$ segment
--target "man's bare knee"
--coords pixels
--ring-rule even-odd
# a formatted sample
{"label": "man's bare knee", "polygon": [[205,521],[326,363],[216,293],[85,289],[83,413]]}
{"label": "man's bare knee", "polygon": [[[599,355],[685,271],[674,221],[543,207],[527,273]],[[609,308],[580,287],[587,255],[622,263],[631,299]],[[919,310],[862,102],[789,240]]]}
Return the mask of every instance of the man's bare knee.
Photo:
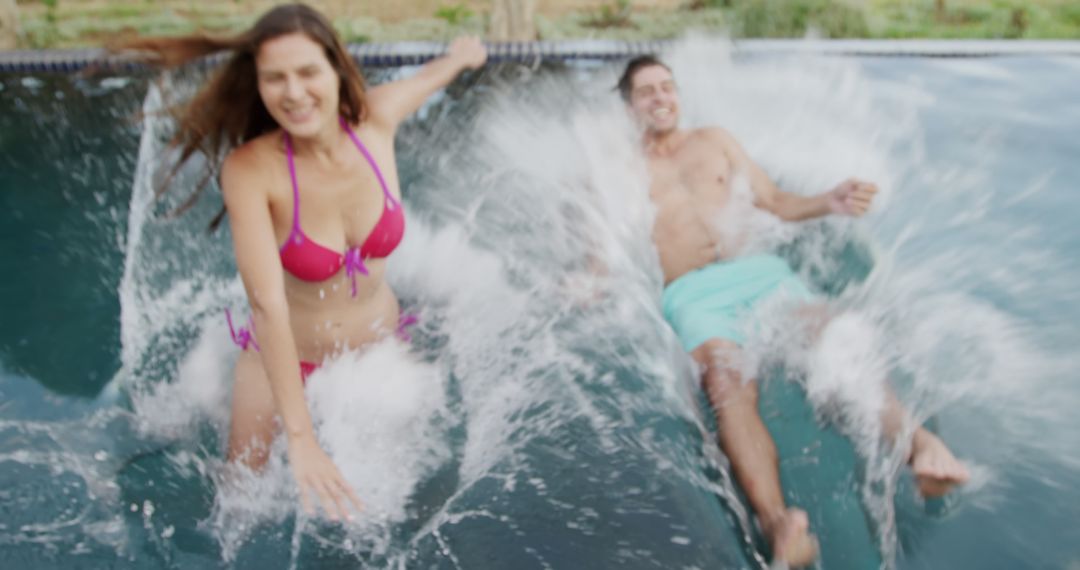
{"label": "man's bare knee", "polygon": [[691,355],[701,368],[703,375],[714,369],[739,369],[741,361],[741,349],[738,344],[729,340],[716,338],[707,340],[692,351]]}
{"label": "man's bare knee", "polygon": [[823,331],[835,316],[834,311],[827,305],[823,303],[811,303],[798,307],[794,312],[795,321],[799,324],[802,335],[812,343],[820,339]]}
{"label": "man's bare knee", "polygon": [[751,378],[744,377],[741,364],[742,355],[740,347],[732,341],[721,339],[710,339],[694,350],[692,355],[702,370],[702,383],[711,403],[718,413],[728,407],[750,407],[756,411],[758,400],[758,392],[756,384]]}
{"label": "man's bare knee", "polygon": [[751,378],[744,378],[733,370],[718,370],[705,375],[703,384],[710,401],[718,412],[730,408],[736,407],[757,410],[758,404],[758,391],[756,382]]}

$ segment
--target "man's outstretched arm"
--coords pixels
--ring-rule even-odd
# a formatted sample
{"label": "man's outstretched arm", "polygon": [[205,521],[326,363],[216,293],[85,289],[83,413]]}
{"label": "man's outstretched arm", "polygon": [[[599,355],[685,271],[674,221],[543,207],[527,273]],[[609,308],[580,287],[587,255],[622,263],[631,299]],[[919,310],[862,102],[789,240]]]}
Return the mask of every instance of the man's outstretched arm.
{"label": "man's outstretched arm", "polygon": [[748,176],[755,198],[755,206],[768,211],[786,221],[801,221],[833,214],[849,216],[861,216],[867,211],[877,191],[875,184],[852,179],[846,180],[829,191],[811,196],[805,196],[783,191],[772,181],[762,168],[753,161],[739,143],[728,133],[720,129],[712,129],[711,134],[722,144],[735,172]]}

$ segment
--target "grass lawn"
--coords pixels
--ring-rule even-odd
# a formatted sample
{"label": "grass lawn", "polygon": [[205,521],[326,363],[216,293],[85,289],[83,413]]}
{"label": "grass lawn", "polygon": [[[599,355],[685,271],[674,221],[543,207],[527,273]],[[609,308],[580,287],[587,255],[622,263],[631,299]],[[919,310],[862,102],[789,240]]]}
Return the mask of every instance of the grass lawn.
{"label": "grass lawn", "polygon": [[[934,0],[540,0],[535,22],[542,39],[612,38],[617,39],[660,39],[677,37],[689,30],[723,31],[738,37],[801,37],[809,33],[835,38],[969,38],[1080,39],[1080,0],[944,0],[942,11]],[[161,35],[183,34],[199,30],[225,32],[242,29],[275,2],[263,0],[20,0],[21,48],[93,47],[126,34]],[[314,0],[310,3],[329,15],[344,38],[351,42],[415,40],[445,40],[464,33],[484,34],[490,7],[490,1],[408,0]]]}

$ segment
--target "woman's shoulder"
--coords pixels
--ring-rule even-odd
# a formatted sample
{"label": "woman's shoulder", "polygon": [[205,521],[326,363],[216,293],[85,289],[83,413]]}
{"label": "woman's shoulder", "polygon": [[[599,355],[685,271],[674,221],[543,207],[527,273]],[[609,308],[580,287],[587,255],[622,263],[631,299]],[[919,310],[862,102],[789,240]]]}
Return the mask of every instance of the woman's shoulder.
{"label": "woman's shoulder", "polygon": [[227,171],[246,172],[250,171],[254,174],[265,170],[265,165],[274,159],[279,150],[280,138],[279,130],[275,130],[256,137],[233,149],[226,156],[222,165],[223,174]]}
{"label": "woman's shoulder", "polygon": [[388,126],[376,116],[372,114],[370,107],[365,117],[358,122],[349,121],[349,127],[365,146],[384,149],[388,147],[392,147],[394,142],[394,130]]}
{"label": "woman's shoulder", "polygon": [[223,190],[227,192],[229,187],[237,185],[232,183],[239,183],[246,186],[250,182],[262,178],[274,170],[268,167],[278,153],[277,147],[280,140],[280,135],[278,129],[256,137],[233,149],[226,155],[221,168],[221,181]]}
{"label": "woman's shoulder", "polygon": [[396,122],[392,119],[393,111],[393,104],[386,101],[392,101],[395,96],[389,84],[382,84],[368,91],[365,96],[365,111],[362,118],[357,122],[349,121],[350,126],[358,133],[362,130],[375,132],[378,136],[388,135],[392,137],[396,129]]}

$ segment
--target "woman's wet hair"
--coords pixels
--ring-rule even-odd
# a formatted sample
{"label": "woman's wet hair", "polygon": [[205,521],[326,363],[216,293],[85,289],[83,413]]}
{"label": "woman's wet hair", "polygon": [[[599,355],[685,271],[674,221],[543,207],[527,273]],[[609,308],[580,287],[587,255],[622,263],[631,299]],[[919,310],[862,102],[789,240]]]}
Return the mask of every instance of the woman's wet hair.
{"label": "woman's wet hair", "polygon": [[[323,47],[330,65],[340,78],[339,113],[354,125],[366,119],[365,83],[359,69],[327,19],[316,10],[303,4],[286,4],[274,8],[266,13],[249,29],[237,35],[220,37],[203,34],[169,38],[143,38],[127,41],[111,48],[115,51],[134,52],[143,61],[162,68],[177,68],[201,58],[221,53],[231,54],[205,86],[183,105],[172,106],[166,111],[176,119],[177,130],[169,145],[180,150],[180,156],[164,182],[157,190],[157,196],[164,194],[180,169],[197,151],[207,157],[207,169],[191,195],[170,214],[177,215],[191,208],[197,201],[210,179],[216,176],[226,151],[280,127],[264,105],[258,92],[256,58],[259,49],[266,41],[298,32]],[[225,214],[223,208],[210,224],[211,229],[216,228]]]}

